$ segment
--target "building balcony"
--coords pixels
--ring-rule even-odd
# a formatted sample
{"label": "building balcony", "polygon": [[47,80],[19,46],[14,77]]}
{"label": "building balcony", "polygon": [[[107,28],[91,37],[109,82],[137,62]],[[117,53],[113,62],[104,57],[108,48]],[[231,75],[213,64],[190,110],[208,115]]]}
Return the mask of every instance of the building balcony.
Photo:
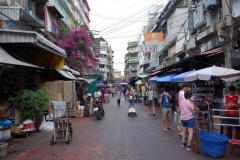
{"label": "building balcony", "polygon": [[51,2],[47,2],[46,5],[56,16],[58,18],[64,18],[63,14],[62,14],[61,10],[60,10],[56,7],[56,3],[55,5],[53,1],[49,1]]}
{"label": "building balcony", "polygon": [[98,69],[102,72],[108,72],[110,70],[106,68],[100,68]]}
{"label": "building balcony", "polygon": [[130,71],[137,71],[139,69],[137,67],[134,67],[130,68]]}
{"label": "building balcony", "polygon": [[138,58],[132,58],[128,59],[127,63],[139,63],[139,62]]}

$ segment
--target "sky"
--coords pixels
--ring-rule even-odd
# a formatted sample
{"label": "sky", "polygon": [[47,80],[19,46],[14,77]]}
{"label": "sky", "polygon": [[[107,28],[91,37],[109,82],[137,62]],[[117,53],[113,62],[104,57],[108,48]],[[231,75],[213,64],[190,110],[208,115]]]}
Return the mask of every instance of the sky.
{"label": "sky", "polygon": [[165,4],[169,0],[88,0],[88,3],[91,10],[90,13],[90,30],[98,31],[98,35],[96,37],[102,36],[111,46],[114,53],[114,69],[122,72],[122,76],[124,73],[124,56],[127,52],[127,43],[130,41],[138,41],[143,28],[143,26],[147,26],[148,13],[152,11],[153,6]]}

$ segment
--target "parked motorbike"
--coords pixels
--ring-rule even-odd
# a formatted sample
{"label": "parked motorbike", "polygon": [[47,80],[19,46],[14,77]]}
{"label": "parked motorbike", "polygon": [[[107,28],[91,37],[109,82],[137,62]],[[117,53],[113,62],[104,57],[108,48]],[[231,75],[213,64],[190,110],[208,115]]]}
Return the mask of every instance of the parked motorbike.
{"label": "parked motorbike", "polygon": [[98,99],[95,100],[94,109],[94,115],[99,121],[105,114],[105,112],[103,108],[102,101],[102,100],[98,98]]}

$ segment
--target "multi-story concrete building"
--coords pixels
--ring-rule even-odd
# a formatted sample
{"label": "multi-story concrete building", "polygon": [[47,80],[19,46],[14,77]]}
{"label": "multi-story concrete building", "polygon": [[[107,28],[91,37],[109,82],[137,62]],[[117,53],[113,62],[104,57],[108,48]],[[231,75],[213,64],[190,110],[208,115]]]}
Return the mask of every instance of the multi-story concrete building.
{"label": "multi-story concrete building", "polygon": [[[182,65],[182,67],[174,68],[173,71],[177,70],[180,72],[185,69],[197,69],[207,65],[222,65],[231,68],[233,67],[238,68],[240,60],[239,52],[239,47],[240,43],[239,38],[239,31],[240,25],[238,24],[240,13],[239,9],[240,1],[236,0],[187,0],[174,0],[168,2],[162,10],[162,11],[157,14],[152,14],[151,20],[148,25],[143,27],[143,37],[144,33],[162,32],[164,36],[164,43],[155,45],[155,53],[140,53],[138,57],[145,56],[139,62],[143,72],[153,75],[153,73],[160,73],[156,71],[169,69],[169,66],[174,66],[179,63],[179,61],[190,56],[193,57],[191,61],[181,61],[189,64],[185,65]],[[148,68],[154,60],[158,62],[155,68],[149,72]],[[141,36],[140,40],[140,44],[143,44],[143,39]],[[139,73],[141,73],[140,69]]]}
{"label": "multi-story concrete building", "polygon": [[94,39],[95,51],[95,57],[99,60],[99,64],[98,69],[100,70],[101,74],[104,78],[106,80],[112,80],[113,78],[113,62],[114,52],[111,47],[108,43],[104,38],[100,37],[101,38],[96,38]]}
{"label": "multi-story concrete building", "polygon": [[115,82],[121,82],[122,78],[121,71],[114,71],[113,74]]}
{"label": "multi-story concrete building", "polygon": [[139,51],[138,46],[138,41],[131,41],[133,42],[128,42],[128,48],[127,46],[128,53],[126,54],[125,55],[124,59],[125,63],[125,67],[124,71],[126,79],[130,79],[129,78],[137,76],[137,72],[139,68],[139,64],[138,49]]}

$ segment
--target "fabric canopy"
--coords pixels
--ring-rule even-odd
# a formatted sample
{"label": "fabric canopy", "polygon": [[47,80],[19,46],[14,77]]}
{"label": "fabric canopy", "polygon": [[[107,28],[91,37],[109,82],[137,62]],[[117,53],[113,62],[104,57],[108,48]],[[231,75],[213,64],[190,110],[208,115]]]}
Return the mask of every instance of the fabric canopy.
{"label": "fabric canopy", "polygon": [[149,67],[146,68],[145,71],[149,70],[157,66],[157,61],[155,60],[151,62],[149,66]]}
{"label": "fabric canopy", "polygon": [[141,74],[137,76],[140,78],[144,78],[148,76],[148,74]]}
{"label": "fabric canopy", "polygon": [[61,70],[57,70],[60,74],[66,78],[74,80],[76,80],[76,78],[72,75],[73,74],[68,71]]}
{"label": "fabric canopy", "polygon": [[97,86],[100,87],[106,87],[106,85],[102,83],[98,83]]}
{"label": "fabric canopy", "polygon": [[172,82],[185,82],[185,79],[184,78],[188,75],[196,71],[194,70],[192,71],[185,72],[176,76],[171,79]]}
{"label": "fabric canopy", "polygon": [[97,79],[87,79],[86,81],[90,84],[91,83],[95,81]]}
{"label": "fabric canopy", "polygon": [[153,77],[148,81],[151,82],[156,82],[157,76],[155,76]]}
{"label": "fabric canopy", "polygon": [[139,84],[139,85],[143,84],[143,81],[142,80],[138,80],[135,84]]}
{"label": "fabric canopy", "polygon": [[236,75],[240,74],[240,71],[232,69],[225,68],[221,67],[212,66],[212,67],[205,68],[194,72],[190,74],[185,77],[185,81],[189,81],[202,80],[209,81],[213,75],[214,76],[221,78],[226,77],[226,81],[229,77],[230,78],[234,77],[230,75]]}
{"label": "fabric canopy", "polygon": [[167,82],[171,82],[171,79],[176,76],[178,75],[176,74],[173,74],[163,77],[157,79],[157,82],[162,83]]}
{"label": "fabric canopy", "polygon": [[25,66],[29,67],[42,68],[22,61],[16,59],[9,54],[1,47],[0,48],[0,64],[5,64],[14,65]]}

